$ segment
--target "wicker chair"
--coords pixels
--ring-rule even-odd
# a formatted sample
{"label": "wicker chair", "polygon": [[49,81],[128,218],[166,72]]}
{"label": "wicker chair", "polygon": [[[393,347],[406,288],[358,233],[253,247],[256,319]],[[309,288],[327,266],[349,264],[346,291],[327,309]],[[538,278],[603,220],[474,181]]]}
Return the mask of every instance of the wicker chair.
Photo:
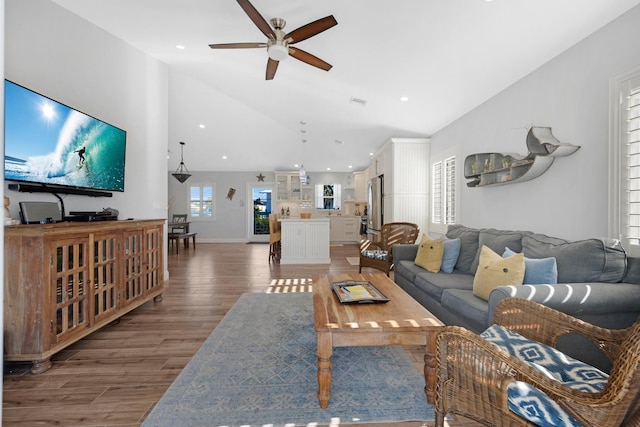
{"label": "wicker chair", "polygon": [[640,319],[626,330],[611,330],[598,327],[528,300],[517,298],[510,298],[499,302],[493,322],[532,340],[553,347],[559,336],[567,333],[584,335],[596,345],[613,361],[613,367],[604,387],[600,391],[592,393],[575,389],[545,375],[530,365],[500,349],[480,336],[463,328],[452,326],[444,328],[437,340],[438,381],[435,398],[436,414],[436,426],[443,426],[445,414],[458,414],[489,426],[535,426],[508,408],[507,386],[515,381],[521,381],[532,385],[541,391],[584,426],[604,427],[611,426],[640,426]]}
{"label": "wicker chair", "polygon": [[382,225],[378,241],[372,242],[368,240],[361,241],[360,248],[359,272],[362,272],[362,267],[371,267],[383,271],[388,276],[393,266],[392,252],[391,249],[394,244],[414,244],[419,234],[419,228],[416,224],[405,222],[393,222]]}

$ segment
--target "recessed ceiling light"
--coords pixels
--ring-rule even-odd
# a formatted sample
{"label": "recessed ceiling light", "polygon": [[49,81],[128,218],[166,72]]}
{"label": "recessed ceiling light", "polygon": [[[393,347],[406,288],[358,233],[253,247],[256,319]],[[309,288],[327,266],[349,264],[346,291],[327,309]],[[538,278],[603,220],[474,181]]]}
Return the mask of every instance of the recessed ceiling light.
{"label": "recessed ceiling light", "polygon": [[406,96],[402,96],[400,99],[401,101],[406,102],[410,99]]}
{"label": "recessed ceiling light", "polygon": [[375,154],[372,152],[370,152],[369,155],[372,156]]}
{"label": "recessed ceiling light", "polygon": [[199,126],[202,130],[203,128],[204,130],[205,126],[204,124],[200,124]]}
{"label": "recessed ceiling light", "polygon": [[296,168],[299,168],[299,164],[294,164],[295,169]]}
{"label": "recessed ceiling light", "polygon": [[228,156],[224,155],[223,154],[222,159],[226,160],[228,158],[226,157]]}
{"label": "recessed ceiling light", "polygon": [[331,171],[331,168],[329,167],[326,168],[327,171]]}
{"label": "recessed ceiling light", "polygon": [[182,50],[186,49],[185,48],[185,46],[183,45],[178,44],[177,46],[176,44],[176,48]]}
{"label": "recessed ceiling light", "polygon": [[348,168],[351,169],[354,167],[351,165],[349,165]]}

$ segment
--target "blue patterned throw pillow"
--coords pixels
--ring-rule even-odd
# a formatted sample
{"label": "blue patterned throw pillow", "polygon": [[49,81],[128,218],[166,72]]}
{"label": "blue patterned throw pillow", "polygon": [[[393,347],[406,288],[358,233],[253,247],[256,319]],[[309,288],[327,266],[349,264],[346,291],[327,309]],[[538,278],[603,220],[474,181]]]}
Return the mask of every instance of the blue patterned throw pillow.
{"label": "blue patterned throw pillow", "polygon": [[554,379],[572,388],[588,392],[597,392],[603,389],[608,379],[608,375],[598,369],[578,360],[572,358],[554,348],[541,343],[529,340],[517,333],[498,325],[492,325],[480,335],[486,340],[493,343],[513,356],[525,362]]}
{"label": "blue patterned throw pillow", "polygon": [[527,383],[519,381],[515,381],[508,385],[508,398],[510,410],[522,417],[539,426],[544,427],[581,427],[581,424],[559,406],[556,402],[551,399],[543,392]]}
{"label": "blue patterned throw pillow", "polygon": [[[572,388],[592,393],[597,392],[603,389],[608,379],[608,375],[600,370],[566,355],[550,346],[527,339],[519,334],[498,325],[493,325],[481,334],[484,339],[494,344],[511,355],[523,361],[552,379],[562,383]],[[509,409],[526,419],[540,426],[580,426],[580,424],[542,391],[527,383],[517,381],[509,384],[508,391]]]}

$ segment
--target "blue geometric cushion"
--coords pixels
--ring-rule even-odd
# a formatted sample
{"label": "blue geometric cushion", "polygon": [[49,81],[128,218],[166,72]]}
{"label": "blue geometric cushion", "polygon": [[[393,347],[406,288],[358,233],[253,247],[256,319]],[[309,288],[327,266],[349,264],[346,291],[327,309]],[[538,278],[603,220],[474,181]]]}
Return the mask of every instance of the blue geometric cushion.
{"label": "blue geometric cushion", "polygon": [[543,392],[527,383],[519,381],[514,381],[508,387],[508,402],[510,410],[525,419],[539,426],[546,427],[562,427],[566,426],[581,427],[579,423]]}
{"label": "blue geometric cushion", "polygon": [[492,325],[480,335],[486,340],[493,343],[513,356],[521,360],[550,377],[572,388],[593,393],[603,389],[608,379],[608,375],[598,369],[578,360],[574,359],[551,347],[544,344],[529,340],[517,333],[498,325]]}
{"label": "blue geometric cushion", "polygon": [[361,252],[364,257],[379,260],[386,260],[387,258],[387,251],[381,250],[365,250]]}
{"label": "blue geometric cushion", "polygon": [[[585,363],[572,358],[547,345],[529,340],[517,333],[498,325],[493,325],[481,334],[484,339],[494,344],[511,355],[523,361],[552,379],[561,382],[569,387],[587,392],[596,392],[603,389],[608,379],[607,374]],[[542,391],[525,382],[515,381],[508,386],[508,395],[509,407],[513,412],[539,426],[580,426],[580,424]]]}

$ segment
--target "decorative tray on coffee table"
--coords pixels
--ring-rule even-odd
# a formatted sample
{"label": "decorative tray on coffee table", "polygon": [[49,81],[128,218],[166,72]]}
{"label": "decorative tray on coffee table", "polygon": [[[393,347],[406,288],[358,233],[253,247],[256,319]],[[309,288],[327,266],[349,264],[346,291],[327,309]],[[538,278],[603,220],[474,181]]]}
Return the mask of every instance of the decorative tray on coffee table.
{"label": "decorative tray on coffee table", "polygon": [[385,303],[389,301],[389,299],[369,281],[363,280],[343,280],[345,281],[332,282],[331,285],[340,302],[347,304],[350,303]]}

